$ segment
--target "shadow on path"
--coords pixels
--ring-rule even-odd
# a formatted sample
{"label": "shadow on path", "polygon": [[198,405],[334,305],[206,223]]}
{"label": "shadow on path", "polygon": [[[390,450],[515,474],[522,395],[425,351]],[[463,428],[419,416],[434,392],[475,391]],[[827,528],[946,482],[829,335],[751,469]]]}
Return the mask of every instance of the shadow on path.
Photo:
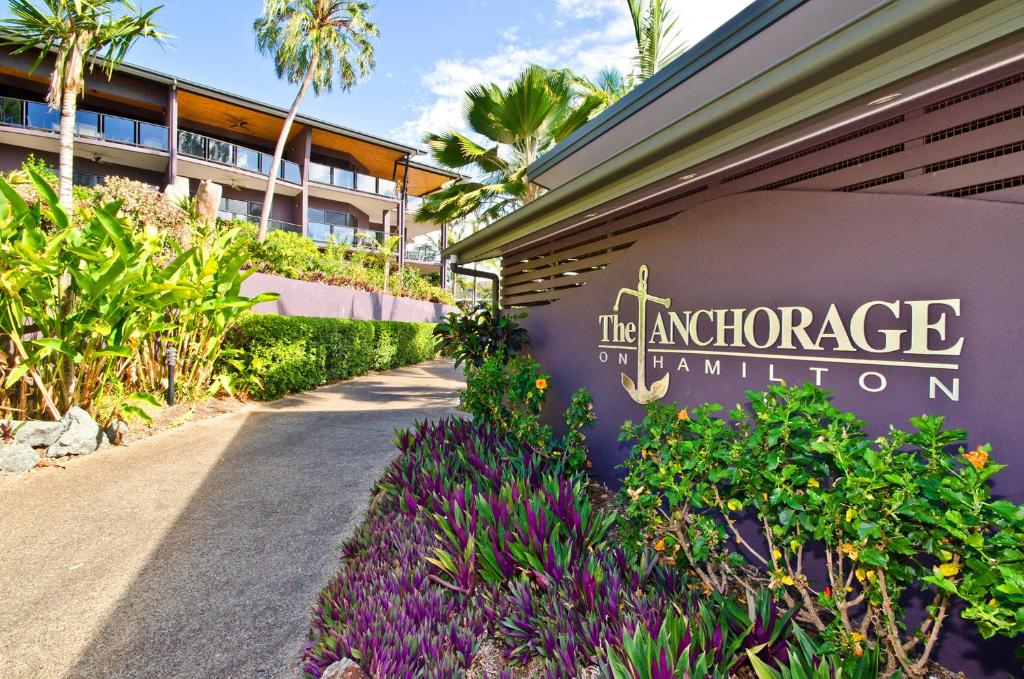
{"label": "shadow on path", "polygon": [[[65,676],[74,677],[299,677],[298,657],[315,594],[336,568],[340,544],[362,517],[372,484],[395,455],[392,432],[417,420],[451,414],[455,400],[454,374],[445,363],[425,366],[426,375],[396,382],[392,374],[370,377],[325,388],[251,412],[165,535]],[[334,409],[319,408],[323,402],[332,402]],[[337,406],[338,394],[344,394],[344,405]]]}

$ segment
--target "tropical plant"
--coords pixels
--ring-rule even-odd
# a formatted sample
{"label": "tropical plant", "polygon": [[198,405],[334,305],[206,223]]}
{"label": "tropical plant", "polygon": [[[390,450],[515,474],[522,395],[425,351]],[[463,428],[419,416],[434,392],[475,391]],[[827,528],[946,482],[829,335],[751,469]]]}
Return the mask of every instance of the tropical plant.
{"label": "tropical plant", "polygon": [[434,334],[437,340],[437,349],[440,354],[454,359],[456,367],[465,363],[465,371],[481,366],[489,357],[498,356],[503,363],[518,355],[530,341],[529,332],[517,322],[526,317],[526,313],[501,313],[488,304],[479,304],[476,308],[466,313],[452,312],[436,327]]}
{"label": "tropical plant", "polygon": [[73,225],[48,181],[29,167],[26,171],[43,202],[31,208],[13,187],[0,179],[0,345],[13,347],[13,353],[0,355],[0,378],[3,382],[0,404],[31,417],[44,415],[57,420],[74,404],[94,412],[105,407],[109,413],[127,413],[143,398],[132,395],[134,390],[158,391],[164,356],[154,345],[158,337],[179,347],[183,382],[200,390],[212,380],[227,322],[237,314],[273,296],[250,298],[239,296],[244,254],[232,243],[232,232],[202,236],[198,245],[185,250],[154,228],[138,228],[119,214],[120,202],[81,208],[85,218]]}
{"label": "tropical plant", "polygon": [[253,27],[259,52],[273,58],[278,78],[285,78],[290,84],[299,84],[299,89],[283,124],[274,152],[263,203],[257,238],[260,242],[266,238],[277,175],[292,125],[307,91],[312,87],[315,96],[332,91],[336,85],[341,92],[347,91],[376,66],[372,41],[378,34],[378,28],[368,19],[373,5],[363,0],[264,0],[263,14],[255,20]]}
{"label": "tropical plant", "polygon": [[380,240],[372,239],[365,240],[362,244],[369,248],[363,255],[382,269],[384,273],[383,286],[385,294],[390,292],[389,280],[392,263],[401,245],[401,236],[386,236]]}
{"label": "tropical plant", "polygon": [[795,644],[792,640],[788,646],[788,660],[775,668],[763,661],[757,654],[756,649],[747,650],[754,671],[758,679],[876,679],[879,675],[879,652],[877,647],[872,647],[851,658],[844,658],[826,649],[818,649],[805,631],[798,627],[794,629]]}
{"label": "tropical plant", "polygon": [[72,181],[77,98],[83,94],[86,68],[92,69],[98,59],[102,60],[102,69],[109,79],[135,42],[144,37],[162,42],[166,37],[152,19],[160,7],[141,12],[130,0],[38,0],[8,0],[11,17],[0,23],[0,28],[6,33],[5,44],[18,46],[13,53],[38,52],[33,71],[45,62],[52,52],[54,59],[46,101],[53,110],[60,109],[60,129],[59,194],[61,204],[69,214],[73,203]]}
{"label": "tropical plant", "polygon": [[540,196],[540,187],[529,180],[526,170],[540,155],[578,129],[602,108],[604,99],[594,93],[577,93],[574,77],[564,71],[554,71],[531,64],[504,89],[496,84],[478,85],[468,91],[465,117],[468,128],[485,141],[483,145],[470,137],[453,130],[427,134],[424,139],[436,161],[443,166],[459,170],[470,169],[476,176],[471,180],[455,183],[429,195],[416,214],[421,221],[453,222],[474,214],[486,221],[492,221]]}
{"label": "tropical plant", "polygon": [[626,0],[634,29],[637,51],[635,57],[636,78],[641,82],[651,77],[666,64],[680,54],[686,46],[680,41],[675,18],[671,15],[667,0]]}
{"label": "tropical plant", "polygon": [[[623,491],[627,504],[622,531],[630,545],[659,545],[666,558],[699,579],[706,588],[722,592],[768,584],[788,606],[801,605],[797,616],[842,655],[860,655],[866,645],[880,647],[887,676],[899,670],[911,676],[924,674],[952,606],[962,605],[961,618],[974,621],[983,636],[1013,636],[1024,630],[1024,556],[1024,507],[991,496],[988,480],[1005,467],[993,463],[987,444],[965,453],[966,431],[945,428],[941,416],[912,417],[909,433],[892,428],[886,436],[870,439],[854,415],[834,408],[827,392],[809,384],[798,387],[773,386],[764,392],[747,392],[750,407],[733,409],[727,420],[713,416],[719,406],[702,406],[690,412],[652,403],[642,424],[626,423],[622,436],[636,441]],[[907,625],[906,601],[930,599],[919,624]],[[825,553],[824,582],[818,583],[808,569],[811,551]],[[759,529],[756,538],[742,520],[750,518]]]}

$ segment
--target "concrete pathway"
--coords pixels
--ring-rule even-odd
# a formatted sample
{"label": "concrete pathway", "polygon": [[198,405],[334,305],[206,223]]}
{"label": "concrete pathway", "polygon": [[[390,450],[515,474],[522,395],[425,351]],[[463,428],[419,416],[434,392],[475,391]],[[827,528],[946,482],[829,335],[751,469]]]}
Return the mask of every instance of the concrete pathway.
{"label": "concrete pathway", "polygon": [[25,477],[0,479],[0,677],[6,678],[103,677],[297,677],[300,650],[314,597],[336,568],[340,544],[362,518],[372,485],[394,456],[393,431],[417,420],[454,413],[462,377],[448,363],[440,361],[366,377],[191,424],[122,448],[109,449],[69,463],[66,469],[37,469]]}

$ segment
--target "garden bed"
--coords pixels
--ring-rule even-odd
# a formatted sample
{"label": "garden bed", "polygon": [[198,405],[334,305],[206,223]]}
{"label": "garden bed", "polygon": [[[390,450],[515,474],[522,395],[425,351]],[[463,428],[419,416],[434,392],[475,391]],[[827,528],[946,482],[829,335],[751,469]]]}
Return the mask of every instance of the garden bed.
{"label": "garden bed", "polygon": [[460,403],[471,419],[426,422],[398,435],[399,457],[379,482],[367,520],[344,546],[344,562],[317,602],[303,659],[306,676],[317,678],[335,662],[351,658],[372,677],[598,677],[640,679],[756,677],[760,679],[955,676],[933,662],[950,611],[975,624],[983,637],[1016,635],[1023,625],[1024,508],[991,496],[989,479],[1001,470],[987,444],[968,449],[966,431],[945,428],[942,417],[913,417],[910,430],[869,438],[863,422],[831,405],[829,394],[810,384],[746,393],[746,402],[723,416],[714,404],[688,409],[650,403],[643,421],[624,423],[621,438],[635,442],[618,497],[589,481],[585,431],[595,418],[586,390],[573,393],[561,437],[539,419],[550,377],[522,350],[528,339],[510,316],[497,323],[482,317],[452,318],[437,327],[441,347],[466,365],[467,386]]}

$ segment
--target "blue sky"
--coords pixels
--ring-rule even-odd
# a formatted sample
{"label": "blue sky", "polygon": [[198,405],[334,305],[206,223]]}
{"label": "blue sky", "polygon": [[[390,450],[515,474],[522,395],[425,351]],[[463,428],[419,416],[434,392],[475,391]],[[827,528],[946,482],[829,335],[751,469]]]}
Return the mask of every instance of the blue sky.
{"label": "blue sky", "polygon": [[[553,67],[571,67],[590,75],[611,64],[628,70],[633,39],[623,0],[379,0],[373,14],[382,35],[376,44],[377,68],[372,75],[349,92],[307,97],[301,111],[365,132],[418,144],[424,132],[459,126],[463,91],[481,81],[507,82],[529,61]],[[166,48],[140,43],[130,54],[127,61],[284,107],[290,106],[295,88],[276,79],[271,62],[256,53],[251,25],[261,8],[260,0],[163,0],[158,22],[175,38]],[[691,45],[745,6],[748,0],[717,0],[713,2],[669,1],[677,12],[681,34]]]}

